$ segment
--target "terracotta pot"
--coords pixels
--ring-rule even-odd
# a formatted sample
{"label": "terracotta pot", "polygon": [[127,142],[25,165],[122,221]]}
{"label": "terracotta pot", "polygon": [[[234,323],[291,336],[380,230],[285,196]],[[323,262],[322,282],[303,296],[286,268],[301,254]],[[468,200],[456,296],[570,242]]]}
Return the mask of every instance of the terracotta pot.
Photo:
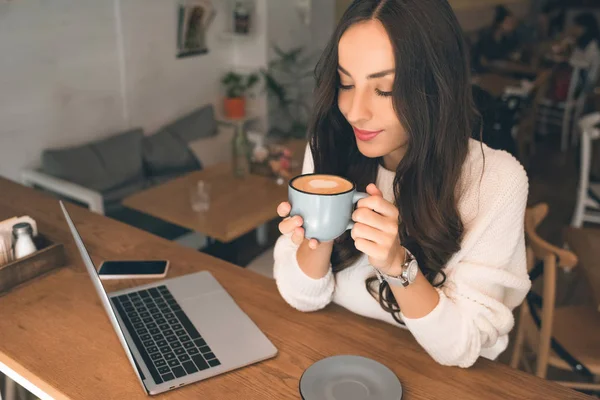
{"label": "terracotta pot", "polygon": [[240,119],[245,117],[246,111],[245,113],[246,99],[243,97],[239,97],[235,98],[224,98],[224,106],[225,116],[232,119]]}

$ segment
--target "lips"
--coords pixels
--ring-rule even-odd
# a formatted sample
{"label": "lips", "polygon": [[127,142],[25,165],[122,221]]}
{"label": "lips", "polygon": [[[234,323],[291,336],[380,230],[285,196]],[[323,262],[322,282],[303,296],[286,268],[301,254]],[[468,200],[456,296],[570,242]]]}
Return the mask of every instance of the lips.
{"label": "lips", "polygon": [[354,132],[357,139],[361,141],[369,141],[373,139],[382,132],[382,130],[376,131],[371,131],[359,129],[355,127],[353,127]]}

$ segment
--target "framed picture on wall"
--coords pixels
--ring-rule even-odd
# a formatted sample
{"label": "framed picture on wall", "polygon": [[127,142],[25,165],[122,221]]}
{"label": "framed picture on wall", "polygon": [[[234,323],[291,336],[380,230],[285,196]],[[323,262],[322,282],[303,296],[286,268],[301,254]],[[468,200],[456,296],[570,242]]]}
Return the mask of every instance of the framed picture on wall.
{"label": "framed picture on wall", "polygon": [[183,0],[178,3],[177,18],[177,58],[199,55],[208,52],[206,41],[206,33],[216,13],[211,0]]}

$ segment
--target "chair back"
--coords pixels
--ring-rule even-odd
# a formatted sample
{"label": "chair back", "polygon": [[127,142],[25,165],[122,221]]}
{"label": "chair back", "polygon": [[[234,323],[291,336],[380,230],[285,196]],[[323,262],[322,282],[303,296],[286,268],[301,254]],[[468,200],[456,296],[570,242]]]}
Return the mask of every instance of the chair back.
{"label": "chair back", "polygon": [[576,266],[578,261],[577,257],[573,252],[560,248],[549,243],[540,237],[537,232],[537,228],[543,222],[549,211],[549,206],[545,203],[540,203],[526,210],[525,219],[525,231],[527,242],[528,259],[527,262],[528,271],[530,271],[537,261],[544,261],[547,259],[552,258],[555,265],[566,269],[570,269]]}
{"label": "chair back", "polygon": [[585,116],[579,120],[578,125],[581,132],[580,163],[580,170],[577,197],[575,208],[571,224],[571,226],[580,228],[583,224],[584,220],[588,220],[591,222],[600,222],[596,217],[586,215],[586,209],[589,203],[590,177],[592,158],[592,142],[600,137],[600,128],[596,125],[600,124],[600,112],[595,112]]}
{"label": "chair back", "polygon": [[[539,261],[543,261],[543,300],[540,318],[541,324],[539,331],[535,326],[528,303],[524,301],[520,312],[518,329],[526,331],[526,333],[516,333],[528,337],[537,354],[537,361],[535,374],[545,379],[551,347],[552,329],[556,295],[556,274],[557,266],[570,269],[576,266],[578,262],[577,256],[570,251],[554,246],[543,239],[537,234],[537,229],[548,214],[549,208],[547,204],[541,203],[526,210],[525,221],[525,232],[527,243],[527,267],[530,272]],[[511,365],[515,366],[519,362],[513,358]]]}

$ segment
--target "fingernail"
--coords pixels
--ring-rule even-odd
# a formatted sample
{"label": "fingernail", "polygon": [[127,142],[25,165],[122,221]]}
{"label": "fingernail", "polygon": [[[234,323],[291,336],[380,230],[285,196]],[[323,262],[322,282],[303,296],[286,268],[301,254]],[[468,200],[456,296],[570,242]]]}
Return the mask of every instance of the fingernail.
{"label": "fingernail", "polygon": [[300,218],[296,218],[295,221],[295,222],[297,226],[301,226],[302,224],[302,222]]}

